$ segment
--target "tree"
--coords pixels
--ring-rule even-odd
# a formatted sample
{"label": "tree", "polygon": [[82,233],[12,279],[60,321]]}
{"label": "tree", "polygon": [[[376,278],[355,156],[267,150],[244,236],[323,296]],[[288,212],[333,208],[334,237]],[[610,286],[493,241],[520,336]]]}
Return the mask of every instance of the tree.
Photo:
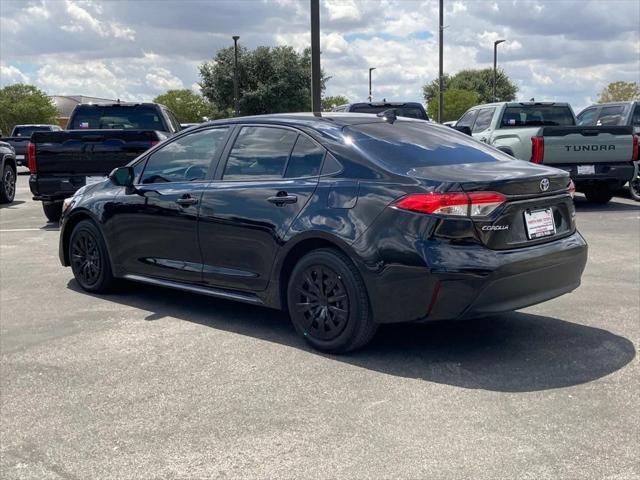
{"label": "tree", "polygon": [[[298,53],[290,46],[280,46],[276,47],[258,47],[251,51],[243,47],[239,47],[238,58],[239,108],[243,115],[304,111],[311,111],[311,64],[310,49],[306,49],[302,54]],[[208,99],[221,111],[234,112],[233,94],[234,52],[233,46],[218,51],[213,61],[202,64],[199,69],[201,77],[200,85],[204,96]],[[325,88],[326,77],[321,73],[321,89]]]}
{"label": "tree", "polygon": [[620,101],[625,101],[640,100],[640,83],[634,82],[617,81],[608,84],[608,86],[603,89],[597,101],[598,103],[602,103]]}
{"label": "tree", "polygon": [[343,105],[349,103],[349,101],[346,97],[338,95],[339,96],[331,96],[322,98],[322,111],[332,111],[333,107]]}
{"label": "tree", "polygon": [[[443,78],[443,82],[445,90],[450,89],[463,90],[477,93],[477,103],[480,104],[493,102],[493,68],[475,70],[471,69],[466,70],[462,70],[453,75],[444,74]],[[496,94],[496,101],[510,101],[515,100],[518,87],[508,77],[502,69],[497,69]],[[423,87],[423,95],[428,104],[438,100],[438,79],[436,78],[428,84]]]}
{"label": "tree", "polygon": [[13,84],[0,89],[0,130],[8,136],[15,125],[22,124],[57,124],[58,111],[45,92],[32,85],[20,84]]}
{"label": "tree", "polygon": [[179,122],[184,123],[202,122],[204,117],[210,118],[218,118],[220,115],[215,112],[215,108],[208,100],[188,89],[170,90],[163,94],[156,97],[153,101],[164,105],[170,109],[176,116]]}
{"label": "tree", "polygon": [[[468,109],[478,104],[478,95],[476,92],[459,89],[449,89],[444,91],[444,105],[442,122],[450,121],[459,119]],[[438,96],[428,103],[428,114],[431,119],[437,119],[438,109]]]}

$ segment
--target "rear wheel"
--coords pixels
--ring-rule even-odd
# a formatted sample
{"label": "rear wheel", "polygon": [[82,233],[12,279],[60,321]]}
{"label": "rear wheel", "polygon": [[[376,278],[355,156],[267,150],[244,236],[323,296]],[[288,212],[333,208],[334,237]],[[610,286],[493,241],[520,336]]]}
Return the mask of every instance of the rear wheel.
{"label": "rear wheel", "polygon": [[605,204],[609,202],[613,197],[613,193],[606,183],[602,185],[598,185],[587,188],[584,193],[586,198],[589,202],[600,204]]}
{"label": "rear wheel", "polygon": [[15,195],[16,181],[16,172],[11,165],[5,164],[3,170],[1,173],[0,198],[0,203],[11,203],[14,199]]}
{"label": "rear wheel", "polygon": [[338,251],[330,249],[321,249],[312,252],[303,257],[294,268],[289,281],[287,294],[290,316],[296,329],[312,347],[322,351],[337,353],[350,351],[363,346],[370,341],[376,332],[377,326],[373,321],[365,285],[356,267],[347,256]]}
{"label": "rear wheel", "polygon": [[99,229],[91,220],[83,220],[76,225],[71,234],[68,248],[69,259],[75,279],[84,290],[101,293],[109,290],[114,281],[107,249]]}
{"label": "rear wheel", "polygon": [[640,176],[635,176],[629,183],[629,188],[631,197],[636,201],[640,201]]}
{"label": "rear wheel", "polygon": [[43,210],[45,215],[50,222],[56,222],[60,220],[62,213],[62,206],[63,206],[62,202],[43,202]]}

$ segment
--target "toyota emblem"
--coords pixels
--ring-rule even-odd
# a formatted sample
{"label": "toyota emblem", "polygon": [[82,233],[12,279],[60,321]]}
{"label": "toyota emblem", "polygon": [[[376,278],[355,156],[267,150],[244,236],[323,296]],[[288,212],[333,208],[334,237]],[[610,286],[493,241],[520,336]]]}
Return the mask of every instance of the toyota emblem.
{"label": "toyota emblem", "polygon": [[548,178],[543,178],[540,182],[540,190],[543,191],[543,192],[548,190],[550,186],[550,182]]}

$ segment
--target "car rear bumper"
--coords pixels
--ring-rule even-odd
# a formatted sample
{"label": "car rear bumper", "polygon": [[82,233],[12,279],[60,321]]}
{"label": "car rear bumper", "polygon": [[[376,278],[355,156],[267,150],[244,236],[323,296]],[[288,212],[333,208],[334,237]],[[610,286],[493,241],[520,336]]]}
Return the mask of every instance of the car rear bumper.
{"label": "car rear bumper", "polygon": [[[608,163],[597,163],[595,164],[587,162],[583,164],[554,164],[548,165],[567,171],[576,185],[577,189],[595,183],[600,183],[604,182],[613,184],[611,186],[620,186],[630,180],[634,176],[635,168],[633,162]],[[578,165],[593,165],[595,174],[578,174]]]}
{"label": "car rear bumper", "polygon": [[422,273],[423,282],[415,276],[404,284],[403,292],[413,292],[411,298],[397,294],[390,289],[383,302],[372,300],[375,319],[380,323],[390,323],[417,320],[425,321],[462,319],[516,310],[551,299],[572,291],[580,285],[581,277],[586,264],[588,247],[583,237],[577,231],[570,236],[544,244],[509,250],[491,250],[479,245],[457,245],[441,242],[424,242],[420,244],[421,254],[427,264]]}
{"label": "car rear bumper", "polygon": [[33,200],[44,201],[60,201],[73,195],[77,190],[85,185],[85,176],[42,176],[38,174],[31,174],[29,182],[30,189],[33,195]]}

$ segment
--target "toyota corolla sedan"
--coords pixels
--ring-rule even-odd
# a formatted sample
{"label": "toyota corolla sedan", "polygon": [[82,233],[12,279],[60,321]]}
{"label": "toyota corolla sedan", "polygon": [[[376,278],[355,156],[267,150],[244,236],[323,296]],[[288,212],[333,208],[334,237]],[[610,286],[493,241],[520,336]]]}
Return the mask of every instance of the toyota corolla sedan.
{"label": "toyota corolla sedan", "polygon": [[114,170],[106,181],[86,186],[64,202],[59,251],[62,265],[70,266],[79,285],[89,292],[105,292],[119,278],[182,290],[289,311],[294,328],[314,348],[329,352],[345,352],[363,346],[373,337],[379,323],[462,319],[512,311],[557,297],[578,288],[587,257],[587,243],[576,229],[572,185],[567,172],[517,160],[448,127],[418,120],[396,118],[391,111],[378,116],[361,114],[288,114],[238,118],[201,124],[159,144],[124,167]]}

